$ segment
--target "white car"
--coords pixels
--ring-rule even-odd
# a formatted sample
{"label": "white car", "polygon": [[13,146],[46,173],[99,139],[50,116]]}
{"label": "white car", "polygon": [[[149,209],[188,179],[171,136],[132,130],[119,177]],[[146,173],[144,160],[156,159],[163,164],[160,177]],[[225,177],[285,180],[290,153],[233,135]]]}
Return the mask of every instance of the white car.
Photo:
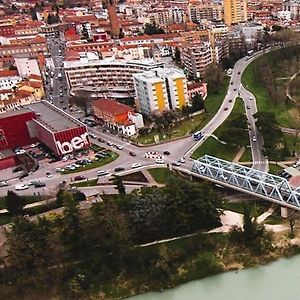
{"label": "white car", "polygon": [[25,184],[17,184],[19,185],[15,185],[15,189],[18,190],[24,190],[29,188],[29,186]]}
{"label": "white car", "polygon": [[109,146],[113,146],[113,143],[109,141],[107,141],[107,143]]}
{"label": "white car", "polygon": [[253,142],[256,142],[257,141],[256,136],[253,136],[252,139]]}
{"label": "white car", "polygon": [[124,149],[122,148],[124,147],[120,145],[116,145],[116,148],[120,150]]}
{"label": "white car", "polygon": [[159,164],[164,164],[164,160],[162,159],[156,159],[156,163]]}
{"label": "white car", "polygon": [[26,153],[26,150],[22,149],[21,150],[14,152],[18,155],[20,155]]}
{"label": "white car", "polygon": [[133,163],[132,166],[132,168],[138,168],[142,166],[140,163]]}
{"label": "white car", "polygon": [[47,178],[52,178],[52,174],[48,172],[46,174]]}
{"label": "white car", "polygon": [[98,172],[97,170],[97,175],[99,176],[103,176],[108,174],[108,171],[103,170],[99,170]]}
{"label": "white car", "polygon": [[97,137],[95,134],[91,133],[90,136],[94,139],[98,138]]}
{"label": "white car", "polygon": [[0,181],[0,187],[2,187],[7,186],[7,182],[5,181]]}
{"label": "white car", "polygon": [[35,144],[31,144],[31,148],[37,147],[39,144],[40,143],[33,143]]}
{"label": "white car", "polygon": [[64,162],[68,160],[69,158],[69,156],[67,155],[63,157],[62,160]]}
{"label": "white car", "polygon": [[180,163],[185,163],[185,159],[183,158],[179,158],[178,161]]}

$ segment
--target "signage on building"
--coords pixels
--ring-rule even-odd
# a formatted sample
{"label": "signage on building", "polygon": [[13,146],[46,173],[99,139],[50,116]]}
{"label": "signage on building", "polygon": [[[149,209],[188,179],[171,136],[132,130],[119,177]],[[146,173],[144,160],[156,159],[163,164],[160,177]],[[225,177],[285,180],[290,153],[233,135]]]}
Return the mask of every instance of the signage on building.
{"label": "signage on building", "polygon": [[89,145],[88,137],[88,133],[85,133],[81,135],[73,138],[72,139],[70,142],[64,142],[56,141],[56,144],[61,155],[63,155],[74,152],[74,151],[79,150],[83,148],[87,145]]}

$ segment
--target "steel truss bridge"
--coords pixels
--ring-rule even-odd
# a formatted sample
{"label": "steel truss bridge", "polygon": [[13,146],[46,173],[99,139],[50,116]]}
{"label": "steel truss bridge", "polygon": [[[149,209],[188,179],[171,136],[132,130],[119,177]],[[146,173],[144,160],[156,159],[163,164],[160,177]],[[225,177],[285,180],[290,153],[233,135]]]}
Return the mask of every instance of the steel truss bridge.
{"label": "steel truss bridge", "polygon": [[266,200],[274,202],[283,206],[298,210],[300,211],[300,188],[294,189],[289,185],[288,181],[284,178],[230,162],[208,155],[206,155],[193,162],[192,172],[197,174],[198,176],[224,186],[232,188],[241,192],[244,192]]}

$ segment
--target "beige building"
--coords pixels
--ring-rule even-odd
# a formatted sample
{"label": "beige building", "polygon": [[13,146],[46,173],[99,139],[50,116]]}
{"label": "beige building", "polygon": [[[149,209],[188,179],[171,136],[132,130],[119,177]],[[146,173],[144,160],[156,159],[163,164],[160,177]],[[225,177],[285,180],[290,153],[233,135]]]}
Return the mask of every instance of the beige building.
{"label": "beige building", "polygon": [[242,22],[246,22],[247,20],[247,0],[225,0],[223,1],[224,9],[224,21],[226,25],[231,26],[232,24],[236,24]]}
{"label": "beige building", "polygon": [[188,101],[187,96],[187,81],[183,72],[175,69],[167,68],[160,68],[150,71],[133,75],[136,95],[136,104],[139,111],[147,115],[157,112],[161,112],[167,110],[179,109],[186,105]]}

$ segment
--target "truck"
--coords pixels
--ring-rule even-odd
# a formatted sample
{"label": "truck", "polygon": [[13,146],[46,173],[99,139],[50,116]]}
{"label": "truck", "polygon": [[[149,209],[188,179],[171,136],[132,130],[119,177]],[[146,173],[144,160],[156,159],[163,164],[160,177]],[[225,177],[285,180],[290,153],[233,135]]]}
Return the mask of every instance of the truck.
{"label": "truck", "polygon": [[204,134],[200,131],[198,131],[193,134],[193,139],[197,141],[201,140],[204,136]]}
{"label": "truck", "polygon": [[62,78],[62,74],[60,73],[58,73],[58,79],[61,79]]}

